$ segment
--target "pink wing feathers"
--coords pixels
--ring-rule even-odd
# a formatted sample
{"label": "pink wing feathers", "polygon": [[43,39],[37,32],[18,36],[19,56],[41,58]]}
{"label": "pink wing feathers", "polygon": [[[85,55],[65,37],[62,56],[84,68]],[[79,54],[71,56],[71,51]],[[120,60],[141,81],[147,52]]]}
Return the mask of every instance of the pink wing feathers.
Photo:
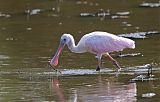
{"label": "pink wing feathers", "polygon": [[127,38],[119,37],[115,35],[104,32],[92,32],[94,33],[87,34],[85,38],[86,40],[85,39],[85,44],[87,48],[88,51],[94,53],[98,54],[98,53],[100,54],[108,52],[118,51],[122,51],[125,48],[135,48],[135,42],[132,40]]}

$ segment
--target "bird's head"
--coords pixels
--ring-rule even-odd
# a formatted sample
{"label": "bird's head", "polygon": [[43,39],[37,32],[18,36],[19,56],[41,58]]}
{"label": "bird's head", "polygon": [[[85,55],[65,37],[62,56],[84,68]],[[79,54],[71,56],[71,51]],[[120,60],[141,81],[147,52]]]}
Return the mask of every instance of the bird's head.
{"label": "bird's head", "polygon": [[61,36],[60,43],[63,43],[68,44],[70,42],[71,38],[72,35],[68,34],[64,34]]}
{"label": "bird's head", "polygon": [[58,62],[59,56],[61,52],[65,45],[69,43],[71,39],[70,38],[71,35],[69,34],[63,34],[61,37],[60,41],[59,46],[53,58],[51,59],[50,64],[53,68],[54,67],[58,65]]}

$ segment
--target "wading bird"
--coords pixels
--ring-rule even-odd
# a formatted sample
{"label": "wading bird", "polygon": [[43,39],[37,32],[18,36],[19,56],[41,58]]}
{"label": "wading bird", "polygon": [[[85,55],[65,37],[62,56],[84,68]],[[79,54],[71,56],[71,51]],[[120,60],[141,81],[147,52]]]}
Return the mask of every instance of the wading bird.
{"label": "wading bird", "polygon": [[96,31],[85,35],[81,38],[77,45],[75,45],[75,41],[72,35],[68,34],[63,34],[61,37],[59,46],[56,53],[55,52],[55,56],[51,59],[50,64],[53,68],[54,67],[58,65],[58,62],[59,56],[61,52],[65,45],[67,45],[70,50],[75,53],[80,53],[89,52],[97,55],[96,57],[98,60],[98,64],[96,70],[96,71],[100,71],[101,65],[101,59],[103,55],[109,58],[118,69],[119,71],[121,68],[117,61],[110,56],[109,53],[112,52],[117,51],[121,51],[126,48],[130,48],[134,49],[135,47],[135,42],[132,40],[127,38],[119,37],[115,35],[106,32]]}

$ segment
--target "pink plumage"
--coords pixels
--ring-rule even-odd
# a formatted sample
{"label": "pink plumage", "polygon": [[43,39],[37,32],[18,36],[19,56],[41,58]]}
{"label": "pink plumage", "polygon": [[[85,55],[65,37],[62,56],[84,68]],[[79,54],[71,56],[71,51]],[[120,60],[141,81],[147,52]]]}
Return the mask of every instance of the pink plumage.
{"label": "pink plumage", "polygon": [[82,40],[85,42],[86,49],[90,52],[92,52],[98,54],[102,54],[107,52],[109,53],[115,51],[121,51],[125,48],[135,48],[135,42],[132,40],[127,38],[119,37],[115,35],[105,32],[94,32],[87,34],[83,37],[81,38],[86,40]]}
{"label": "pink plumage", "polygon": [[96,54],[98,59],[98,66],[96,70],[97,71],[99,71],[100,70],[101,60],[102,55],[107,56],[120,70],[120,67],[116,60],[112,58],[109,54],[110,52],[117,51],[121,51],[126,48],[135,48],[135,42],[132,40],[127,38],[119,37],[115,35],[106,32],[96,31],[85,35],[81,38],[77,45],[75,45],[75,42],[73,36],[69,34],[63,34],[61,37],[59,47],[55,55],[50,62],[51,66],[55,67],[58,63],[58,59],[60,54],[62,50],[65,45],[66,44],[71,51],[75,53],[79,53],[90,52]]}

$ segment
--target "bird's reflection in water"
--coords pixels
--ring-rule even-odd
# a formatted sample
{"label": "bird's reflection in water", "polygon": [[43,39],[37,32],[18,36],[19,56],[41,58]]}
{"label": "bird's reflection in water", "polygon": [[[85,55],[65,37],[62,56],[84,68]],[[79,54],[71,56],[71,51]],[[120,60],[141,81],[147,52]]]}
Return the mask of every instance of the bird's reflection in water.
{"label": "bird's reflection in water", "polygon": [[95,85],[90,85],[92,86],[87,85],[87,87],[84,87],[84,86],[78,89],[78,91],[79,99],[83,102],[87,101],[88,102],[133,102],[137,100],[136,97],[137,91],[136,87],[136,83],[132,83],[126,84],[120,83],[114,80],[110,79],[108,79],[106,80],[104,76],[103,78],[100,74],[97,79],[97,81]]}
{"label": "bird's reflection in water", "polygon": [[63,88],[60,88],[60,81],[57,79],[52,79],[51,82],[52,85],[51,85],[53,89],[53,92],[54,90],[59,98],[59,101],[61,102],[65,102],[64,97],[64,93]]}
{"label": "bird's reflection in water", "polygon": [[[89,79],[91,81],[81,80],[83,81],[78,80],[80,81],[74,80],[78,82],[76,83],[71,83],[68,79],[68,82],[66,83],[72,84],[71,86],[75,86],[74,87],[67,90],[65,89],[69,86],[64,84],[62,87],[60,84],[60,80],[56,79],[52,79],[52,89],[56,94],[56,96],[58,96],[56,100],[57,100],[60,102],[70,101],[73,102],[94,102],[133,102],[137,100],[136,95],[137,97],[137,92],[136,83],[129,83],[125,84],[118,81],[117,80],[114,75],[114,78],[110,77],[109,78],[104,76],[98,75],[93,78]],[[76,85],[72,85],[74,84]],[[79,84],[80,83],[82,84]],[[69,91],[71,92],[68,92]]]}
{"label": "bird's reflection in water", "polygon": [[67,102],[65,101],[69,102],[67,101],[71,102],[69,101],[73,102],[77,102],[77,98],[78,94],[77,96],[77,90],[74,88],[72,88],[70,89],[71,93],[69,92],[63,92],[65,91],[64,87],[60,85],[60,81],[57,77],[57,79],[52,79],[51,82],[51,87],[53,88],[51,88],[54,93],[54,95],[55,93],[57,98],[53,100],[58,100],[58,102]]}

